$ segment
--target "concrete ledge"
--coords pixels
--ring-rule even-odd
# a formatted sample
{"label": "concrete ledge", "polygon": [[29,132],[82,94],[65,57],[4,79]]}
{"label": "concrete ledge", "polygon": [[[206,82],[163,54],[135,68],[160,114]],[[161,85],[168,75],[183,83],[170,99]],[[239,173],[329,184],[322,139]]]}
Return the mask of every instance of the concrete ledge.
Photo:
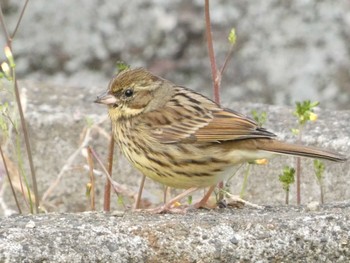
{"label": "concrete ledge", "polygon": [[183,215],[151,215],[142,213],[129,213],[115,215],[93,212],[74,214],[60,214],[52,213],[35,216],[14,216],[0,219],[0,262],[7,262],[348,262],[350,257],[350,201],[339,203],[333,203],[320,208],[316,211],[309,211],[304,207],[283,206],[267,207],[261,210],[247,208],[239,209],[226,209],[211,211],[193,211]]}

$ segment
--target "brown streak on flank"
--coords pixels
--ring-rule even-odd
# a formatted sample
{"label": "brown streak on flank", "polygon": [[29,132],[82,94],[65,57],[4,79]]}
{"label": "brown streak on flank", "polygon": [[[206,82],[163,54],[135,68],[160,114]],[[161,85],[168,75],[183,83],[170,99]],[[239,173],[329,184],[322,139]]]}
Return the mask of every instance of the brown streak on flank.
{"label": "brown streak on flank", "polygon": [[212,169],[211,172],[216,173],[221,172],[224,170],[220,168],[215,168],[217,169]]}
{"label": "brown streak on flank", "polygon": [[189,151],[185,145],[179,144],[177,146],[180,152],[185,154],[189,154],[192,152],[190,151]]}
{"label": "brown streak on flank", "polygon": [[185,98],[189,101],[196,104],[200,104],[201,103],[197,100],[184,93],[177,93],[176,96],[181,96]]}
{"label": "brown streak on flank", "polygon": [[[208,120],[201,118],[194,118],[193,121],[197,123],[208,123]],[[208,116],[203,116],[206,117]]]}
{"label": "brown streak on flank", "polygon": [[146,153],[146,158],[162,167],[166,167],[170,168],[172,167],[168,164],[160,161],[161,160],[155,159],[151,157],[147,154]]}
{"label": "brown streak on flank", "polygon": [[199,112],[204,115],[205,113],[205,111],[203,110],[204,109],[197,105],[190,105],[192,108],[198,112]]}
{"label": "brown streak on flank", "polygon": [[181,171],[174,170],[174,173],[188,177],[209,177],[213,175],[214,174],[209,173],[199,172],[200,173],[196,172],[189,172],[189,173]]}
{"label": "brown streak on flank", "polygon": [[133,142],[134,146],[135,146],[140,150],[142,150],[142,152],[145,152],[144,146],[141,144],[139,144],[141,143],[137,141],[139,140],[134,140]]}
{"label": "brown streak on flank", "polygon": [[173,176],[171,175],[167,175],[163,173],[160,172],[160,170],[153,167],[151,167],[140,165],[142,164],[134,160],[134,164],[138,165],[138,166],[142,167],[142,168],[155,173],[159,176],[161,177],[166,176]]}
{"label": "brown streak on flank", "polygon": [[219,142],[209,142],[207,143],[198,143],[196,144],[196,148],[201,149],[209,150],[208,149],[208,147],[212,146],[213,144],[213,146],[219,144]]}
{"label": "brown streak on flank", "polygon": [[171,123],[169,119],[164,115],[157,115],[156,118],[155,118],[158,123],[158,124],[163,125],[170,125]]}
{"label": "brown streak on flank", "polygon": [[174,104],[172,106],[178,107],[182,107],[182,106],[178,99],[174,98],[172,98],[169,102]]}
{"label": "brown streak on flank", "polygon": [[222,160],[217,158],[211,157],[211,160],[209,160],[213,163],[227,164],[231,164],[230,163],[229,161]]}
{"label": "brown streak on flank", "polygon": [[164,152],[159,152],[156,154],[166,156],[168,159],[173,160],[174,159],[174,155],[173,157],[172,155],[168,153],[163,151]]}
{"label": "brown streak on flank", "polygon": [[175,164],[179,166],[197,165],[206,165],[210,163],[217,164],[229,164],[229,162],[224,160],[222,160],[215,158],[211,157],[205,160],[199,160],[189,159],[185,159],[178,161],[174,161],[174,165]]}

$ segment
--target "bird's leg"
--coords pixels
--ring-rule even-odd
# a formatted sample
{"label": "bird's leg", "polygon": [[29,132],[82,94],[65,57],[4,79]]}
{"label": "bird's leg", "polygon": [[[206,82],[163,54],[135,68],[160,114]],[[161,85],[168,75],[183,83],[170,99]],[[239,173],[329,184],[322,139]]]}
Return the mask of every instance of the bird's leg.
{"label": "bird's leg", "polygon": [[250,202],[245,200],[244,200],[237,195],[233,195],[229,193],[226,193],[227,201],[226,200],[227,204],[228,207],[241,208],[244,206],[249,206],[253,208],[259,209],[263,209],[264,207]]}
{"label": "bird's leg", "polygon": [[185,210],[177,208],[173,208],[172,205],[180,200],[185,197],[198,190],[198,187],[193,187],[191,188],[190,188],[173,198],[169,201],[163,205],[157,208],[151,209],[147,209],[146,211],[153,213],[164,213],[168,212],[173,213],[180,213],[185,212]]}
{"label": "bird's leg", "polygon": [[197,209],[200,208],[204,208],[208,206],[208,204],[207,203],[210,197],[216,186],[211,186],[207,192],[201,200],[193,205],[193,207]]}

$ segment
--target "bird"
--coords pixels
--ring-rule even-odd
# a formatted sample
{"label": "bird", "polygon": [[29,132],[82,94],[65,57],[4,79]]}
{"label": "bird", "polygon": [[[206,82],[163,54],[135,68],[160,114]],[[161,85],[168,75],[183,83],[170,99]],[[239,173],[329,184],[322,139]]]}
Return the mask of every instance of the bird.
{"label": "bird", "polygon": [[[188,189],[183,193],[188,194],[200,188],[210,187],[212,191],[217,184],[231,176],[238,164],[254,161],[258,159],[269,159],[279,154],[323,159],[338,162],[344,162],[347,158],[343,155],[336,152],[315,147],[285,142],[277,139],[275,134],[260,126],[252,119],[236,111],[222,107],[204,95],[160,77],[143,68],[125,69],[112,77],[106,91],[97,97],[94,102],[107,105],[115,141],[129,162],[146,176],[164,185],[175,188]],[[210,192],[201,201],[200,206],[209,199]],[[165,207],[169,208],[177,199],[171,199]]]}

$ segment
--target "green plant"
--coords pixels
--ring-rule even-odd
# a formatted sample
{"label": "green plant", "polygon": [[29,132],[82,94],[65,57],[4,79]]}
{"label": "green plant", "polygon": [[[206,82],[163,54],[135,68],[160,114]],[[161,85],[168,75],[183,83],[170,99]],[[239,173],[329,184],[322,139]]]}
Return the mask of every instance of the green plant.
{"label": "green plant", "polygon": [[324,182],[323,180],[324,178],[325,164],[321,161],[317,159],[315,159],[313,163],[314,165],[314,170],[317,181],[320,187],[320,200],[321,204],[324,204]]}
{"label": "green plant", "polygon": [[129,66],[126,62],[122,61],[117,61],[116,66],[118,72],[120,72],[126,70],[130,68],[130,64]]}
{"label": "green plant", "polygon": [[252,110],[251,112],[253,119],[259,124],[257,125],[261,127],[266,123],[267,119],[267,113],[264,111],[260,113],[255,110]]}
{"label": "green plant", "polygon": [[4,50],[7,61],[1,64],[2,71],[3,71],[1,75],[5,77],[9,81],[12,83],[13,92],[18,111],[19,118],[23,134],[25,146],[26,151],[31,174],[32,182],[34,193],[35,202],[33,202],[27,178],[24,171],[23,166],[23,162],[20,145],[20,139],[19,130],[15,120],[11,119],[15,130],[17,131],[15,143],[16,147],[17,162],[19,166],[19,170],[26,185],[27,190],[29,199],[30,210],[33,214],[35,206],[35,212],[38,213],[39,211],[39,196],[38,192],[35,172],[29,136],[24,115],[20,96],[15,67],[16,67],[15,62],[13,55],[12,48],[12,43],[14,39],[27,6],[29,0],[26,0],[21,11],[15,27],[12,34],[10,34],[5,23],[1,5],[0,6],[0,22],[4,35],[6,39],[6,45]]}
{"label": "green plant", "polygon": [[[261,160],[256,160],[253,162],[251,162],[247,163],[246,170],[245,170],[243,182],[242,187],[240,193],[240,198],[244,199],[243,198],[247,187],[248,181],[248,180],[251,170],[251,166],[255,164],[259,164],[259,165],[268,163],[266,159],[259,159]],[[260,112],[260,113],[255,110],[252,110],[251,113],[253,118],[258,124],[261,127],[266,123],[267,119],[267,113],[263,111],[264,112]]]}
{"label": "green plant", "polygon": [[287,166],[285,166],[281,175],[279,175],[279,180],[282,184],[282,186],[285,191],[286,195],[285,200],[285,202],[288,206],[289,202],[289,199],[290,185],[294,183],[295,179],[295,169],[291,167]]}
{"label": "green plant", "polygon": [[[303,129],[308,121],[315,121],[317,120],[317,116],[314,112],[314,108],[319,105],[319,102],[312,102],[309,100],[305,100],[307,101],[300,102],[296,102],[296,108],[293,114],[297,117],[298,121],[298,127],[293,129],[292,128],[293,135],[294,134],[299,137],[298,138],[298,142],[300,142],[302,138],[302,133]],[[296,157],[296,170],[297,200],[297,204],[300,205],[301,201],[301,193],[300,189],[301,181],[301,159],[300,157]]]}

